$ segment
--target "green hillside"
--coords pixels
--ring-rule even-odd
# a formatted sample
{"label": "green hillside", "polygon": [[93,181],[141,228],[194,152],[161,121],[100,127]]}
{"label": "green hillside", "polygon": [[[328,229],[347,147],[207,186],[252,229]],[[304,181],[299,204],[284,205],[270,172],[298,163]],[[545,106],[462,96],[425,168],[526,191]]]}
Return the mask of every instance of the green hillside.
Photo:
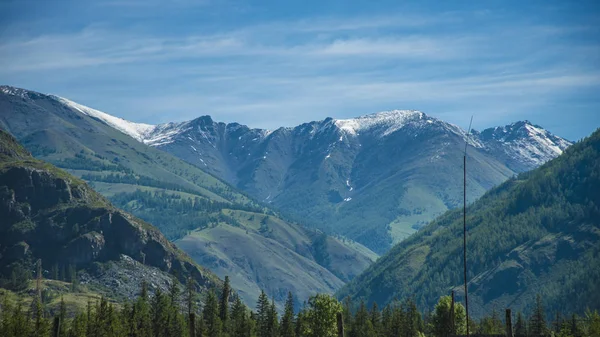
{"label": "green hillside", "polygon": [[[35,159],[9,134],[0,129],[0,263],[0,287],[19,290],[26,287],[37,262],[41,260],[41,269],[44,275],[57,281],[86,284],[78,288],[84,295],[91,292],[107,295],[114,299],[124,300],[136,294],[143,279],[152,283],[153,288],[166,288],[174,276],[184,283],[189,277],[196,282],[200,290],[220,286],[221,282],[215,275],[196,264],[183,252],[170,242],[153,226],[114,207],[102,196],[90,188],[85,182],[50,164]],[[60,293],[60,282],[54,284]]]}
{"label": "green hillside", "polygon": [[[247,303],[256,303],[262,289],[280,305],[284,303],[288,291],[292,291],[295,297],[299,299],[297,306],[316,293],[333,293],[371,264],[377,256],[360,245],[347,242],[301,227],[272,216],[252,212],[235,210],[222,210],[222,216],[229,221],[213,222],[209,227],[194,231],[176,243],[197,261],[221,276],[229,275],[233,286]],[[364,248],[362,253],[358,250]]]}
{"label": "green hillside", "polygon": [[[64,104],[55,97],[20,89],[23,95],[0,94],[0,126],[12,133],[37,158],[51,163],[86,181],[92,187],[106,197],[116,206],[154,225],[171,241],[179,240],[194,230],[205,230],[216,224],[226,224],[232,226],[251,225],[246,217],[235,218],[227,215],[225,211],[254,212],[259,217],[268,216],[275,221],[286,223],[296,231],[303,232],[303,228],[299,224],[286,221],[273,211],[199,168],[160,150],[148,146],[95,118],[86,115]],[[374,254],[362,245],[333,240],[343,256],[358,256],[359,264],[340,264],[329,269],[327,273],[336,275],[335,287],[328,288],[330,293],[368,266],[374,259]],[[308,273],[312,279],[318,279],[322,268],[308,251],[309,271],[299,270],[299,274]],[[297,278],[289,272],[286,282],[303,282],[303,278]],[[189,252],[201,261],[198,250]],[[255,249],[249,239],[247,250]],[[286,239],[274,237],[275,242]],[[296,256],[284,254],[286,258]]]}
{"label": "green hillside", "polygon": [[[467,209],[468,237],[469,299],[474,315],[490,312],[492,307],[522,309],[538,294],[542,295],[548,311],[581,312],[587,307],[598,308],[600,301],[600,289],[597,281],[600,276],[600,129],[586,139],[570,147],[564,154],[533,171],[522,174],[491,190]],[[440,296],[449,294],[453,288],[462,297],[462,211],[449,211],[425,227],[421,231],[397,245],[362,274],[337,293],[339,297],[351,296],[384,305],[397,297],[404,298],[414,296],[420,307],[431,308]]]}

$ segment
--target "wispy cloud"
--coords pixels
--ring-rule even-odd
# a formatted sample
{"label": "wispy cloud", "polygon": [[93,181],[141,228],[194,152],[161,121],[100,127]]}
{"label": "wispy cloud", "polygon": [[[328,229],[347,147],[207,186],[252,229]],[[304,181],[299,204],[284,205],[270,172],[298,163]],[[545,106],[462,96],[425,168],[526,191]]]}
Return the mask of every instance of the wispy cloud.
{"label": "wispy cloud", "polygon": [[[223,120],[234,120],[262,127],[296,124],[311,119],[321,119],[327,116],[346,117],[383,109],[414,108],[456,120],[465,113],[484,112],[486,117],[480,119],[492,123],[502,121],[505,116],[533,110],[579,91],[600,88],[600,70],[593,66],[598,59],[599,45],[579,37],[596,28],[583,25],[560,25],[521,23],[512,27],[495,23],[478,30],[481,21],[494,21],[493,12],[442,12],[436,15],[371,15],[348,17],[315,17],[284,21],[272,21],[238,26],[174,31],[148,31],[144,27],[125,30],[110,24],[98,23],[72,31],[13,36],[0,40],[0,82],[38,83],[38,87],[51,87],[53,92],[131,119],[153,123],[194,118],[201,114],[212,114]],[[146,6],[136,1],[101,1],[104,6]],[[177,6],[190,5],[189,1],[179,0]]]}

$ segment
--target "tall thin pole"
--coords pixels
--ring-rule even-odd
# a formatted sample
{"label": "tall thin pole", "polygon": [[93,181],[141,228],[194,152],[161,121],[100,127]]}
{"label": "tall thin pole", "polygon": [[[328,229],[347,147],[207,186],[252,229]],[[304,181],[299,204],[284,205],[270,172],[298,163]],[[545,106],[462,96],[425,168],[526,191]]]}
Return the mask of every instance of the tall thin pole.
{"label": "tall thin pole", "polygon": [[466,234],[467,230],[466,229],[466,156],[467,152],[468,140],[472,124],[473,117],[472,115],[465,141],[465,149],[463,159],[463,210],[463,251],[464,273],[465,302],[466,318],[466,333],[467,337],[471,336],[470,335],[469,330],[469,318],[468,295],[467,266]]}

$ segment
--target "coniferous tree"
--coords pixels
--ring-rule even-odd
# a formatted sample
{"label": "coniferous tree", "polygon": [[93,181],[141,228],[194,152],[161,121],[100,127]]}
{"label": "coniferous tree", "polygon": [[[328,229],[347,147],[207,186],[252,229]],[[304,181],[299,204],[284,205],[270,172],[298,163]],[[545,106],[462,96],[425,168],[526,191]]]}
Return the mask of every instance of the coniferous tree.
{"label": "coniferous tree", "polygon": [[294,328],[296,337],[303,337],[307,336],[308,331],[307,320],[307,313],[305,307],[298,312],[298,313],[296,317],[295,326]]}
{"label": "coniferous tree", "polygon": [[521,312],[518,312],[514,329],[514,336],[517,337],[526,337],[527,335],[527,328],[525,320]]}
{"label": "coniferous tree", "polygon": [[347,335],[352,325],[353,316],[352,313],[352,302],[350,296],[348,296],[344,299],[343,304],[343,312],[342,310],[343,320],[344,324],[347,329],[348,332],[346,333]]}
{"label": "coniferous tree", "polygon": [[529,320],[529,331],[530,336],[536,336],[534,337],[542,336],[546,336],[547,332],[547,327],[545,318],[544,309],[542,303],[541,296],[538,294],[536,297],[535,305],[531,316]]}
{"label": "coniferous tree", "polygon": [[179,304],[180,298],[180,294],[179,283],[176,277],[173,275],[171,282],[169,290],[169,297],[168,320],[168,326],[169,336],[183,336],[184,331],[188,331],[187,330],[184,317],[180,313]]}
{"label": "coniferous tree", "polygon": [[15,307],[11,318],[11,322],[9,330],[9,333],[12,332],[12,336],[29,336],[32,331],[32,327],[26,315],[23,310],[21,302],[19,302]]}
{"label": "coniferous tree", "polygon": [[392,322],[391,327],[390,336],[396,337],[400,337],[403,336],[405,320],[405,316],[401,306],[397,304],[393,306],[392,317]]}
{"label": "coniferous tree", "polygon": [[268,329],[268,333],[269,337],[278,337],[279,325],[278,315],[274,301],[274,299],[272,299],[271,304],[269,308],[268,315],[268,324],[269,328]]}
{"label": "coniferous tree", "polygon": [[196,309],[196,294],[193,280],[190,276],[187,280],[186,287],[186,301],[187,307],[188,313],[187,311],[188,317],[197,310]]}
{"label": "coniferous tree", "polygon": [[420,336],[424,330],[423,321],[422,317],[417,308],[415,301],[412,298],[405,300],[403,313],[404,319],[404,324],[403,328],[405,336]]}
{"label": "coniferous tree", "polygon": [[381,313],[379,310],[376,302],[373,302],[370,313],[369,313],[372,326],[373,327],[374,335],[377,336],[381,333],[382,329],[382,320]]}
{"label": "coniferous tree", "polygon": [[284,310],[284,314],[281,321],[280,329],[280,333],[281,337],[295,337],[294,322],[294,301],[292,293],[288,291],[288,296],[286,301]]}
{"label": "coniferous tree", "polygon": [[375,334],[369,313],[367,310],[365,302],[361,301],[359,308],[355,314],[349,335],[351,337],[374,337]]}
{"label": "coniferous tree", "polygon": [[382,329],[380,333],[380,336],[392,336],[392,329],[393,321],[392,323],[393,316],[392,309],[390,304],[389,304],[383,309],[382,314]]}
{"label": "coniferous tree", "polygon": [[[143,279],[140,295],[134,305],[132,312],[132,316],[133,330],[132,335],[136,337],[144,337],[152,335],[152,326],[150,308],[148,297],[148,287],[147,282]],[[90,325],[88,322],[88,326]]]}
{"label": "coniferous tree", "polygon": [[577,315],[576,314],[572,314],[569,324],[570,332],[572,336],[576,337],[580,337],[582,336],[582,332],[579,324]]}
{"label": "coniferous tree", "polygon": [[159,337],[168,335],[169,327],[168,320],[169,322],[169,303],[170,299],[165,296],[159,288],[157,288],[152,299],[151,304],[151,313],[153,330],[154,336]]}
{"label": "coniferous tree", "polygon": [[66,325],[67,312],[66,305],[64,301],[64,299],[61,295],[61,300],[59,308],[59,315],[58,315],[60,322],[59,331],[59,335],[61,336],[65,336],[67,332],[67,323]]}
{"label": "coniferous tree", "polygon": [[235,300],[231,311],[230,334],[233,337],[245,337],[245,329],[247,329],[247,316],[246,309],[238,295]]}
{"label": "coniferous tree", "polygon": [[271,337],[270,335],[269,320],[269,316],[270,306],[268,298],[265,292],[261,291],[258,299],[256,316],[257,327],[257,331],[258,337]]}
{"label": "coniferous tree", "polygon": [[487,335],[500,334],[504,334],[505,332],[504,326],[501,320],[497,311],[494,308],[490,316],[483,317],[480,322],[478,332],[481,334]]}
{"label": "coniferous tree", "polygon": [[229,276],[225,276],[224,284],[220,300],[219,307],[219,317],[221,321],[224,328],[227,329],[229,317],[229,298],[231,290]]}
{"label": "coniferous tree", "polygon": [[560,313],[560,312],[557,311],[555,315],[555,319],[553,323],[553,332],[554,330],[555,334],[559,334],[561,331],[563,323],[562,321],[562,317]]}
{"label": "coniferous tree", "polygon": [[222,329],[219,314],[218,300],[214,292],[211,290],[208,294],[204,308],[202,313],[208,337],[219,337]]}

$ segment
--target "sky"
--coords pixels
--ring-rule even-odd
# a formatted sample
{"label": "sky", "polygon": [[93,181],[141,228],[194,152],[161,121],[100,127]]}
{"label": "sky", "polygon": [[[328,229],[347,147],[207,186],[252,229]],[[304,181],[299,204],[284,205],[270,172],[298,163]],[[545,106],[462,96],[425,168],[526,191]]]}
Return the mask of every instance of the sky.
{"label": "sky", "polygon": [[466,128],[472,114],[474,129],[482,129],[526,119],[572,141],[584,137],[600,126],[600,1],[510,1],[425,1],[227,0],[76,0],[0,0],[0,83],[57,95],[129,120],[153,124],[187,120],[210,114],[215,120],[271,129],[329,117],[346,118],[393,109],[415,109]]}

